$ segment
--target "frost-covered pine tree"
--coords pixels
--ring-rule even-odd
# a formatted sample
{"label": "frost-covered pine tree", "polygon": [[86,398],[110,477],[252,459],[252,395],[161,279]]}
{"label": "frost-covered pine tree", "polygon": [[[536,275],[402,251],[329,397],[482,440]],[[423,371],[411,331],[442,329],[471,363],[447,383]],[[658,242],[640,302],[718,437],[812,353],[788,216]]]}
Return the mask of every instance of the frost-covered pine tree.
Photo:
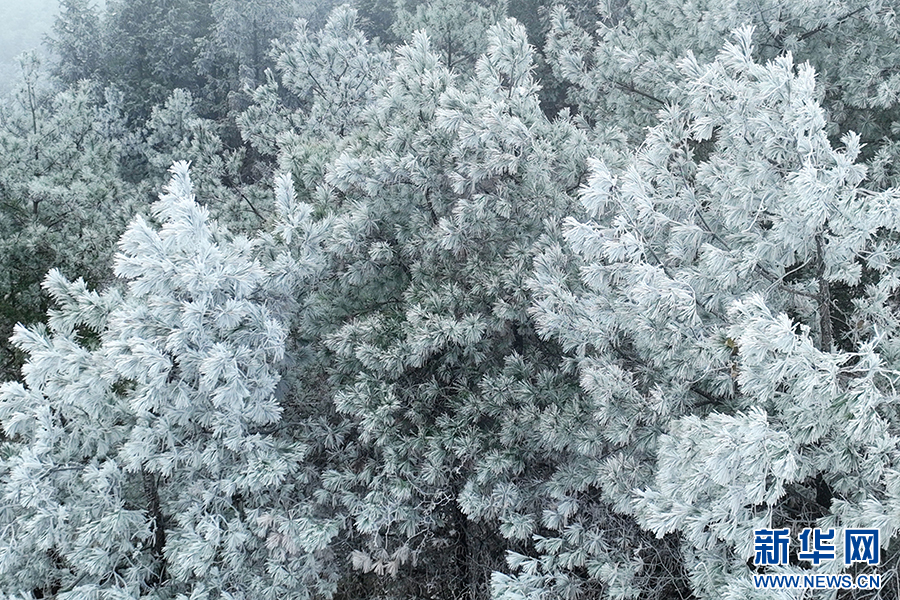
{"label": "frost-covered pine tree", "polygon": [[304,386],[287,389],[280,376],[287,363],[302,369],[302,344],[287,342],[288,328],[294,329],[303,287],[322,270],[318,249],[324,226],[312,220],[310,207],[297,203],[289,177],[280,178],[275,192],[279,217],[274,233],[254,240],[232,234],[213,221],[193,197],[186,163],[175,163],[167,191],[152,207],[151,221],[138,216],[122,236],[115,264],[117,284],[99,293],[52,270],[43,284],[55,302],[46,326],[18,327],[13,340],[28,357],[21,383],[6,383],[0,390],[0,416],[4,429],[0,510],[0,587],[4,592],[70,598],[101,597],[132,598],[308,598],[332,593],[342,565],[332,560],[329,545],[345,522],[312,494],[326,465],[312,468],[306,463],[333,444],[314,423],[284,422],[315,408],[294,405]]}
{"label": "frost-covered pine tree", "polygon": [[[269,52],[271,41],[290,31],[295,20],[300,17],[299,2],[292,0],[215,0],[209,4],[214,21],[206,41],[207,46],[201,56],[201,70],[211,70],[210,75],[214,77],[224,71],[227,75],[220,84],[233,86],[248,85],[255,87],[263,83],[265,70],[272,66]],[[226,89],[227,93],[238,89]]]}
{"label": "frost-covered pine tree", "polygon": [[23,61],[24,75],[22,83],[0,108],[0,377],[13,377],[20,363],[6,343],[17,321],[31,322],[40,318],[46,309],[46,296],[41,292],[40,281],[53,265],[68,275],[79,274],[94,285],[107,278],[115,243],[131,216],[132,204],[126,192],[130,187],[120,175],[119,161],[128,137],[121,132],[122,120],[115,98],[102,96],[95,85],[85,81],[64,91],[55,91],[46,80],[35,57],[28,57]]}
{"label": "frost-covered pine tree", "polygon": [[506,3],[489,0],[433,0],[426,2],[408,2],[402,0],[395,2],[396,10],[392,30],[401,40],[410,41],[414,33],[421,30],[427,32],[435,52],[447,68],[451,70],[469,72],[480,54],[484,51],[485,35],[489,27],[505,17]]}
{"label": "frost-covered pine tree", "polygon": [[102,47],[97,44],[100,39],[101,24],[99,10],[88,0],[61,0],[59,12],[53,26],[53,32],[47,43],[55,55],[54,74],[66,84],[72,84],[84,79],[96,79],[102,68]]}
{"label": "frost-covered pine tree", "polygon": [[587,151],[583,136],[566,117],[550,122],[540,110],[530,48],[523,27],[509,19],[489,29],[486,53],[475,62],[472,76],[454,76],[424,31],[399,50],[396,65],[387,81],[376,88],[376,100],[356,141],[328,166],[326,181],[336,214],[330,252],[336,270],[314,297],[327,346],[335,353],[336,406],[357,422],[365,457],[349,476],[359,492],[349,505],[357,530],[369,538],[354,555],[355,566],[378,573],[401,573],[402,580],[384,583],[394,595],[450,597],[463,592],[486,596],[489,573],[502,565],[505,548],[530,540],[530,523],[539,512],[525,475],[521,491],[512,480],[526,469],[546,470],[529,446],[540,411],[554,402],[555,387],[575,388],[573,379],[557,375],[558,345],[538,339],[527,313],[530,300],[525,287],[535,249],[549,225],[572,210]]}
{"label": "frost-covered pine tree", "polygon": [[790,51],[798,62],[809,61],[817,71],[819,84],[825,96],[821,100],[829,116],[828,133],[836,139],[854,129],[866,145],[862,150],[866,161],[877,155],[873,183],[888,185],[897,180],[893,159],[897,154],[896,134],[891,128],[897,116],[900,79],[895,75],[900,59],[897,46],[898,24],[895,7],[879,1],[834,1],[784,2],[780,0],[705,0],[683,3],[652,0],[613,0],[599,4],[597,25],[584,26],[584,19],[571,16],[577,11],[553,8],[545,51],[556,76],[569,84],[569,100],[594,125],[601,140],[610,141],[624,135],[634,145],[643,138],[643,127],[655,124],[655,113],[680,95],[678,60],[689,50],[701,60],[713,60],[723,39],[734,29],[744,25],[754,26],[754,43],[761,60],[770,60]]}
{"label": "frost-covered pine tree", "polygon": [[[248,232],[261,230],[269,226],[273,209],[270,193],[262,183],[252,181],[254,175],[246,176],[247,171],[253,168],[245,147],[228,148],[223,140],[229,126],[228,122],[199,117],[196,101],[189,91],[176,88],[163,105],[154,107],[147,122],[141,150],[153,172],[162,172],[176,159],[190,161],[192,181],[196,192],[205,199],[205,205],[213,218],[228,225],[232,231]],[[151,175],[144,180],[144,185],[155,189],[164,182]],[[260,165],[253,171],[266,173],[268,168]]]}
{"label": "frost-covered pine tree", "polygon": [[[659,122],[621,168],[597,160],[581,198],[590,218],[567,221],[567,247],[550,248],[537,263],[532,288],[540,299],[533,310],[543,334],[556,336],[576,359],[582,387],[594,404],[585,418],[604,447],[598,449],[601,481],[592,485],[594,496],[660,537],[653,550],[637,548],[631,563],[601,565],[591,576],[604,580],[609,597],[646,597],[641,581],[648,553],[678,540],[683,562],[673,553],[670,574],[685,568],[696,598],[764,597],[752,588],[748,559],[752,557],[754,527],[877,527],[882,530],[882,559],[890,561],[892,541],[898,530],[894,476],[897,460],[897,282],[900,191],[869,189],[858,136],[847,133],[837,149],[831,142],[812,67],[795,64],[790,54],[761,65],[752,59],[752,30],[742,28],[711,63],[703,63],[690,55],[679,63],[681,101],[658,113]],[[542,587],[560,571],[572,575],[572,552],[585,552],[586,530],[578,516],[592,504],[571,509],[578,528],[544,551],[539,561],[518,559],[519,576],[499,587],[509,599]],[[840,559],[819,569],[841,569]]]}
{"label": "frost-covered pine tree", "polygon": [[129,120],[141,122],[149,118],[152,107],[163,102],[174,89],[182,88],[197,93],[205,81],[195,73],[194,64],[198,57],[200,45],[196,42],[208,34],[213,22],[208,0],[181,0],[165,3],[148,0],[107,0],[102,21],[101,42],[104,54],[102,60],[107,85],[114,85],[123,95],[125,107]]}
{"label": "frost-covered pine tree", "polygon": [[293,173],[302,195],[311,197],[324,178],[325,165],[349,143],[363,122],[362,114],[373,102],[375,85],[385,77],[390,67],[389,54],[375,48],[358,27],[356,11],[348,6],[341,6],[332,11],[321,30],[313,31],[305,19],[298,21],[291,39],[277,44],[273,51],[277,56],[275,72],[267,72],[267,83],[253,90],[253,103],[238,118],[242,136],[262,155],[277,162],[281,170]]}

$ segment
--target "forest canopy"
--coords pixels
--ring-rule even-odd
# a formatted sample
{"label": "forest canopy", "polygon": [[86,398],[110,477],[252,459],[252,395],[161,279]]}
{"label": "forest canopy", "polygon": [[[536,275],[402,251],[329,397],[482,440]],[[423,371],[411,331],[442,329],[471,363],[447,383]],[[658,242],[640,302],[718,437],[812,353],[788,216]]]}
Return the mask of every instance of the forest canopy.
{"label": "forest canopy", "polygon": [[[892,3],[831,0],[580,1],[358,0],[354,4],[285,0],[63,0],[43,53],[22,54],[14,88],[0,104],[0,519],[0,599],[490,599],[498,600],[794,598],[807,591],[760,589],[757,575],[878,575],[881,589],[809,589],[815,598],[897,598],[900,592],[900,168],[900,27]],[[876,564],[850,560],[851,549],[835,541],[833,561],[804,558],[811,535],[830,531],[876,531]],[[784,560],[764,561],[759,539],[786,529]]]}

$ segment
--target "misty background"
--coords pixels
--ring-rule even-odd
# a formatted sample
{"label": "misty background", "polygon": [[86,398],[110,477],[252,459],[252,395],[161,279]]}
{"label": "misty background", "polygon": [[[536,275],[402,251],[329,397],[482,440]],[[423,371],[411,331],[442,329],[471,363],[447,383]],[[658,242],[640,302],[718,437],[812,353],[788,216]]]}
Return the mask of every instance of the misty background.
{"label": "misty background", "polygon": [[[16,80],[20,75],[20,68],[16,59],[22,52],[34,50],[45,56],[46,50],[43,46],[44,38],[51,33],[53,23],[59,9],[59,0],[0,0],[0,38],[0,94],[5,94],[12,89]],[[102,9],[106,2],[102,1],[93,3]]]}
{"label": "misty background", "polygon": [[51,32],[53,22],[59,8],[58,0],[1,0],[0,5],[0,61],[0,93],[6,93],[11,90],[20,70],[16,59],[23,51],[33,50],[44,51],[41,47],[44,37]]}

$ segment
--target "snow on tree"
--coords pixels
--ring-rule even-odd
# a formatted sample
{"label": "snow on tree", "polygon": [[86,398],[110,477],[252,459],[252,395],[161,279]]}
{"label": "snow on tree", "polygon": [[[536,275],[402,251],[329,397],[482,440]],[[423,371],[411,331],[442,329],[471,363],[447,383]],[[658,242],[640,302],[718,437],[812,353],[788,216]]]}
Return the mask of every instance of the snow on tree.
{"label": "snow on tree", "polygon": [[250,2],[233,0],[214,0],[210,6],[214,21],[208,39],[208,53],[200,57],[201,64],[206,68],[227,70],[228,75],[222,79],[233,85],[249,84],[254,87],[263,84],[265,69],[272,66],[269,57],[271,41],[290,31],[295,20],[299,17],[298,2],[291,0],[255,0]]}
{"label": "snow on tree", "polygon": [[550,122],[539,109],[531,54],[523,28],[510,19],[489,29],[486,53],[476,61],[473,77],[454,77],[424,31],[398,51],[397,65],[387,81],[376,89],[377,98],[358,141],[330,164],[326,180],[332,189],[332,206],[338,206],[330,250],[337,272],[315,296],[323,321],[322,334],[335,355],[336,405],[359,424],[360,440],[369,450],[355,477],[359,499],[350,507],[358,530],[369,537],[354,557],[359,569],[405,574],[391,593],[418,596],[434,594],[444,586],[485,594],[489,571],[500,566],[506,541],[498,528],[498,519],[519,519],[503,525],[512,534],[534,515],[530,495],[509,481],[530,463],[531,449],[520,452],[516,444],[533,435],[532,423],[512,407],[551,403],[552,396],[535,399],[558,383],[549,367],[558,362],[558,347],[537,339],[527,311],[530,300],[523,286],[547,221],[558,220],[571,209],[587,151],[583,136],[565,117]]}
{"label": "snow on tree", "polygon": [[187,89],[210,105],[216,101],[212,94],[205,93],[214,82],[210,82],[208,74],[200,75],[195,67],[204,47],[203,40],[209,38],[215,24],[210,0],[177,0],[161,3],[154,0],[107,0],[102,24],[103,70],[107,79],[102,83],[114,86],[123,93],[126,111],[130,119],[142,122],[149,118],[152,107],[163,102],[174,89]]}
{"label": "snow on tree", "polygon": [[[461,598],[757,598],[747,565],[755,527],[879,527],[885,565],[897,559],[892,543],[900,526],[897,433],[898,243],[896,26],[891,7],[880,2],[737,2],[571,1],[549,13],[548,59],[558,81],[571,83],[570,108],[540,106],[539,57],[516,21],[492,22],[507,10],[503,3],[448,0],[424,3],[368,1],[318,18],[330,3],[112,0],[101,23],[86,2],[70,0],[56,27],[57,77],[71,88],[50,91],[32,60],[21,89],[0,113],[0,329],[18,320],[46,323],[16,328],[13,341],[26,361],[20,380],[0,387],[0,588],[3,594],[65,598]],[[166,193],[126,230],[110,273],[114,245],[145,190],[161,187],[163,170],[176,161]],[[393,49],[365,38],[366,18],[388,21],[406,44]],[[310,15],[268,53],[269,37],[283,34],[296,14]],[[546,14],[523,2],[532,30]]]}
{"label": "snow on tree", "polygon": [[57,63],[53,67],[54,74],[67,84],[72,84],[84,79],[94,79],[102,69],[102,48],[97,44],[100,38],[101,24],[99,10],[88,0],[62,0],[57,18],[53,26],[53,36],[48,39],[48,45],[54,52]]}
{"label": "snow on tree", "polygon": [[0,413],[5,433],[2,473],[0,588],[10,592],[36,590],[61,597],[225,597],[304,598],[333,591],[336,575],[328,547],[343,525],[341,517],[329,517],[309,494],[305,463],[321,442],[303,440],[304,427],[280,427],[291,396],[279,388],[280,370],[285,366],[289,313],[304,285],[322,269],[317,249],[324,227],[312,221],[309,207],[296,202],[289,177],[279,179],[275,195],[280,214],[276,235],[252,240],[235,235],[208,218],[207,211],[193,200],[186,162],[174,164],[170,186],[151,210],[157,226],[138,216],[121,238],[114,270],[120,284],[100,293],[89,290],[82,280],[71,282],[52,270],[44,284],[56,304],[45,327],[17,327],[13,341],[28,355],[23,382],[6,383],[0,393]]}
{"label": "snow on tree", "polygon": [[414,33],[421,30],[427,32],[431,40],[434,50],[448,69],[468,72],[480,54],[484,51],[487,31],[490,26],[504,17],[506,4],[490,1],[456,0],[434,0],[427,2],[406,2],[401,0],[396,3],[397,11],[392,27],[393,32],[402,40],[409,41]]}
{"label": "snow on tree", "polygon": [[267,83],[253,91],[253,103],[238,118],[242,136],[262,155],[276,159],[281,169],[294,175],[302,194],[310,197],[323,182],[325,167],[353,137],[354,133],[363,123],[362,113],[373,103],[375,85],[387,75],[390,65],[388,53],[376,49],[358,27],[356,11],[346,6],[341,6],[330,13],[324,27],[318,31],[312,31],[305,20],[299,20],[295,28],[293,40],[275,45],[276,73],[267,72]]}
{"label": "snow on tree", "polygon": [[[537,264],[532,288],[539,297],[534,309],[542,334],[556,336],[577,358],[582,387],[593,400],[594,435],[604,440],[602,498],[659,536],[678,533],[694,595],[705,598],[752,597],[747,561],[752,555],[753,528],[769,526],[881,527],[883,552],[898,529],[889,507],[897,500],[891,473],[897,459],[895,393],[896,277],[899,191],[866,189],[858,135],[847,133],[839,150],[831,145],[811,66],[795,66],[790,54],[761,65],[752,60],[751,29],[740,29],[712,63],[703,64],[690,55],[679,63],[683,101],[661,110],[658,123],[621,169],[597,160],[581,198],[590,219],[568,221],[565,233],[571,253],[562,247],[549,249]],[[560,561],[568,546],[546,552]],[[646,593],[637,587],[620,597]]]}
{"label": "snow on tree", "polygon": [[[192,181],[196,191],[204,200],[204,204],[213,218],[228,225],[231,230],[245,232],[258,231],[269,225],[268,221],[273,209],[269,192],[261,182],[247,181],[246,171],[249,167],[246,147],[228,148],[222,138],[229,124],[200,117],[193,95],[185,89],[175,89],[163,106],[155,106],[146,125],[146,136],[142,149],[144,155],[153,171],[161,172],[176,160],[188,160],[191,164]],[[156,178],[151,176],[145,180],[155,184]]]}
{"label": "snow on tree", "polygon": [[46,298],[39,285],[49,268],[55,266],[70,275],[78,274],[95,284],[107,278],[115,243],[131,216],[132,203],[127,199],[130,187],[121,178],[119,166],[121,149],[129,140],[121,131],[122,120],[114,96],[98,101],[99,91],[86,81],[65,91],[55,92],[42,77],[39,64],[33,56],[25,58],[23,83],[0,109],[0,338],[0,371],[4,378],[13,376],[19,362],[6,343],[16,321],[31,322],[40,318],[46,308]]}
{"label": "snow on tree", "polygon": [[624,135],[635,145],[643,138],[643,127],[655,124],[654,114],[680,94],[678,62],[689,50],[702,60],[713,60],[724,37],[743,24],[754,26],[754,43],[761,60],[772,60],[790,51],[800,62],[809,61],[819,74],[818,82],[825,96],[821,100],[829,115],[829,134],[835,138],[853,129],[868,144],[867,160],[878,153],[881,173],[873,172],[881,186],[897,180],[891,159],[897,155],[896,133],[890,127],[897,117],[899,80],[895,72],[899,57],[897,45],[898,25],[894,8],[881,2],[746,0],[727,2],[716,0],[682,3],[625,0],[600,3],[597,27],[584,27],[583,20],[569,15],[575,11],[554,8],[545,52],[558,78],[570,83],[569,100],[596,128],[601,140],[613,140]]}

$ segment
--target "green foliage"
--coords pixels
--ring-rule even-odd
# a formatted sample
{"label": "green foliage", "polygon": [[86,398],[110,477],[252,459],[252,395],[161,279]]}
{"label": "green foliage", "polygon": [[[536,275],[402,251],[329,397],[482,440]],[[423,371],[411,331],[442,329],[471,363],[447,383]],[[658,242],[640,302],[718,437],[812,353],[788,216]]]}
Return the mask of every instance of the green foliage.
{"label": "green foliage", "polygon": [[0,113],[0,311],[3,315],[0,325],[3,337],[0,368],[6,377],[12,377],[18,369],[17,361],[6,342],[16,322],[35,322],[41,318],[47,307],[39,284],[52,265],[72,274],[77,273],[94,283],[105,280],[117,237],[123,230],[129,216],[129,189],[118,176],[117,162],[120,142],[116,135],[120,118],[114,101],[98,104],[96,89],[86,82],[68,91],[53,93],[40,78],[36,62],[28,62],[24,84]]}
{"label": "green foliage", "polygon": [[[208,219],[207,212],[193,201],[186,163],[176,163],[168,190],[151,209],[158,228],[138,216],[121,238],[115,268],[120,284],[99,294],[52,271],[44,283],[57,307],[49,313],[49,328],[18,328],[13,340],[30,358],[23,371],[25,384],[7,383],[0,393],[0,414],[12,453],[2,464],[4,562],[0,573],[6,590],[54,590],[75,596],[106,594],[207,597],[244,593],[270,598],[307,597],[334,589],[326,548],[343,527],[341,518],[323,518],[308,490],[303,460],[315,455],[317,442],[303,440],[304,430],[278,427],[291,397],[276,398],[288,333],[279,317],[283,295],[293,294],[321,268],[314,255],[321,233],[309,219],[310,210],[296,203],[287,177],[278,182],[279,237],[255,242],[229,232]],[[274,272],[252,255],[267,244]],[[293,240],[299,256],[283,246]]]}
{"label": "green foliage", "polygon": [[[896,585],[898,514],[898,315],[897,26],[889,4],[620,0],[590,2],[361,1],[355,7],[287,0],[116,0],[101,14],[84,1],[67,0],[55,30],[51,71],[26,55],[21,85],[0,109],[0,335],[12,335],[0,366],[9,382],[0,388],[0,591],[18,597],[391,599],[764,598],[750,580],[753,530],[759,527],[879,527],[885,598]],[[841,566],[833,564],[770,567],[772,573],[831,573]],[[847,598],[879,597],[856,589]]]}
{"label": "green foliage", "polygon": [[[594,399],[602,416],[595,431],[612,445],[603,466],[615,484],[602,486],[608,501],[658,536],[678,532],[694,594],[704,598],[736,597],[747,592],[754,528],[773,526],[881,527],[883,534],[893,535],[894,526],[877,507],[892,496],[890,478],[860,476],[892,459],[893,385],[892,326],[843,332],[848,351],[837,350],[834,324],[840,320],[892,322],[896,306],[875,290],[891,288],[897,258],[892,249],[899,225],[896,217],[897,189],[875,192],[863,188],[866,168],[858,163],[859,137],[847,134],[839,151],[831,146],[810,65],[795,67],[789,55],[762,65],[752,61],[751,30],[742,29],[711,64],[702,64],[690,55],[681,62],[683,101],[658,113],[659,122],[622,168],[612,169],[599,160],[581,198],[590,220],[568,220],[565,235],[580,265],[580,281],[574,282],[562,248],[551,250],[539,262],[532,285],[540,299],[535,309],[542,333],[554,335],[577,354],[582,386]],[[865,271],[875,284],[854,289],[853,308],[840,314],[829,290],[840,282],[857,287]],[[868,457],[848,464],[849,456]]]}
{"label": "green foliage", "polygon": [[162,3],[149,0],[110,0],[106,7],[102,40],[104,50],[103,65],[105,72],[104,83],[113,85],[123,92],[127,115],[139,122],[149,117],[152,106],[162,103],[173,89],[184,88],[198,95],[207,79],[196,74],[194,64],[198,57],[197,40],[209,35],[215,25],[209,0],[178,0]]}
{"label": "green foliage", "polygon": [[68,85],[84,79],[92,79],[101,73],[103,53],[102,46],[98,45],[101,29],[100,13],[94,5],[87,0],[63,0],[60,4],[59,14],[53,26],[53,34],[48,40],[48,45],[53,52],[57,63],[54,70],[57,77]]}

